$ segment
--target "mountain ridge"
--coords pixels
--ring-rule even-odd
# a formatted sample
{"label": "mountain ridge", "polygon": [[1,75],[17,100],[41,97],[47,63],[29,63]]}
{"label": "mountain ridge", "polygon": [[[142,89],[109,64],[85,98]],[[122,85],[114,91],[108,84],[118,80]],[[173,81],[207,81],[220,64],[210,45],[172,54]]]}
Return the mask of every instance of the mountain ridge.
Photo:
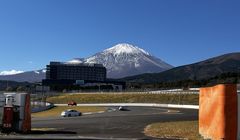
{"label": "mountain ridge", "polygon": [[240,52],[234,52],[236,53],[231,53],[225,54],[208,59],[198,62],[191,64],[181,66],[173,68],[169,70],[159,73],[145,74],[128,77],[122,78],[122,80],[125,80],[129,82],[151,83],[160,82],[171,82],[185,80],[199,80],[211,78],[215,76],[219,75],[223,73],[229,73],[227,72],[234,73],[240,73]]}
{"label": "mountain ridge", "polygon": [[40,69],[42,70],[29,71],[17,74],[11,75],[2,75],[0,76],[0,80],[10,81],[21,82],[30,82],[34,83],[35,82],[40,82],[44,77],[45,79],[46,70],[44,69]]}

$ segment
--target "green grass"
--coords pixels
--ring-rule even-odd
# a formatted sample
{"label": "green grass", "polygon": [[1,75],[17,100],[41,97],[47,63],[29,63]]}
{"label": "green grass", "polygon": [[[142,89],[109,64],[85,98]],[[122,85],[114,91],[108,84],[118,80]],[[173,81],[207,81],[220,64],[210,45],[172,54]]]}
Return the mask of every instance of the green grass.
{"label": "green grass", "polygon": [[159,138],[163,138],[180,139],[198,140],[202,140],[202,139],[199,134],[198,127],[198,121],[182,121],[178,122],[173,122],[155,123],[147,126],[144,131],[145,135],[152,137]]}
{"label": "green grass", "polygon": [[71,106],[61,106],[59,107],[55,107],[53,108],[42,112],[34,113],[31,114],[33,118],[34,117],[55,117],[60,116],[61,112],[68,109],[72,109],[82,112],[82,113],[91,112],[105,111],[105,108],[103,107],[87,107]]}
{"label": "green grass", "polygon": [[198,105],[199,99],[199,95],[197,94],[154,94],[142,93],[144,94],[136,93],[114,93],[110,94],[102,93],[98,93],[94,94],[92,93],[90,94],[65,94],[58,96],[47,98],[48,103],[49,102],[62,104],[66,104],[70,101],[73,100],[77,102],[78,104],[85,103],[154,103],[173,104],[183,104]]}

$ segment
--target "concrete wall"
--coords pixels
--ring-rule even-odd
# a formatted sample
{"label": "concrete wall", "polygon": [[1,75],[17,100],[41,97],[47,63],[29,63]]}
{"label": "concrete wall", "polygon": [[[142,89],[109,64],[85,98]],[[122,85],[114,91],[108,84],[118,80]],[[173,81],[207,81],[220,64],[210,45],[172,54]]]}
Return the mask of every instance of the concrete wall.
{"label": "concrete wall", "polygon": [[232,84],[221,84],[211,87],[201,88],[200,90],[199,105],[199,133],[206,139],[220,140],[221,139],[232,140],[236,140],[237,138],[237,110],[238,106],[237,99],[237,90],[236,85]]}

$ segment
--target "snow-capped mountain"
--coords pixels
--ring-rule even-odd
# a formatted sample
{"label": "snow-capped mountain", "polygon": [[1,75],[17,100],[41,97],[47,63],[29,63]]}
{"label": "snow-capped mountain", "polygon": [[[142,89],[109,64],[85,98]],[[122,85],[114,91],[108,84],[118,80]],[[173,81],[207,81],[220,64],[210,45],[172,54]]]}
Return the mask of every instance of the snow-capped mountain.
{"label": "snow-capped mountain", "polygon": [[[173,67],[172,66],[157,58],[153,56],[144,50],[136,46],[124,43],[125,44],[119,44],[103,51],[96,54],[90,57],[86,58],[76,58],[72,60],[67,62],[68,63],[76,64],[81,63],[95,63],[102,64],[106,67],[107,71],[107,77],[110,78],[119,78],[145,73],[150,73],[161,72],[169,69]],[[41,69],[43,70],[31,71],[25,72],[12,75],[0,75],[0,80],[7,80],[21,82],[39,82],[43,79],[45,79],[46,71],[45,69]]]}
{"label": "snow-capped mountain", "polygon": [[24,71],[10,70],[8,71],[2,71],[0,72],[0,76],[3,75],[13,75],[21,73],[25,72]]}
{"label": "snow-capped mountain", "polygon": [[46,74],[46,70],[44,69],[41,70],[31,71],[19,73],[17,74],[4,75],[0,75],[0,80],[6,80],[20,82],[39,82],[43,79],[44,79]]}
{"label": "snow-capped mountain", "polygon": [[125,44],[118,44],[112,47],[94,55],[85,59],[74,59],[68,62],[71,63],[96,63],[103,64],[107,69],[107,77],[110,78],[121,78],[126,76],[130,76],[145,73],[150,73],[161,72],[169,69],[174,67],[157,58],[153,56],[144,50],[136,46],[124,43]]}

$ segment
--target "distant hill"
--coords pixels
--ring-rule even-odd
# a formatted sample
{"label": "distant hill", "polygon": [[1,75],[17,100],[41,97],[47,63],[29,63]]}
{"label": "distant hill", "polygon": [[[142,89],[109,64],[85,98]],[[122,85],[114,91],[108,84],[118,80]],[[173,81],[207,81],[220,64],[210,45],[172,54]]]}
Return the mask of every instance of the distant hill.
{"label": "distant hill", "polygon": [[39,82],[43,79],[44,79],[46,74],[46,70],[44,69],[40,70],[34,71],[30,71],[22,73],[11,75],[0,75],[0,80],[10,81],[23,82],[29,82],[33,83],[35,82]]}
{"label": "distant hill", "polygon": [[240,73],[240,53],[231,53],[209,59],[196,63],[173,68],[169,70],[159,73],[143,74],[124,78],[120,80],[122,80],[130,82],[151,83],[167,82],[171,82],[183,80],[199,80],[211,78],[224,73]]}

